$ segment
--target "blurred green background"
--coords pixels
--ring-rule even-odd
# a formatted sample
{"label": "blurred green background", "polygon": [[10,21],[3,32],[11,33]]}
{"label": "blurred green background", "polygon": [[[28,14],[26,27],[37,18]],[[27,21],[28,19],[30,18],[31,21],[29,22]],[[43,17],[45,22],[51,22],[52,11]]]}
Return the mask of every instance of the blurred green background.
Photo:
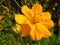
{"label": "blurred green background", "polygon": [[[0,19],[0,45],[56,45],[60,45],[60,26],[59,22],[60,16],[60,0],[0,0],[0,16],[2,16],[3,17],[1,21]],[[32,41],[29,37],[27,38],[28,37],[22,38],[21,39],[20,35],[13,32],[12,31],[11,27],[15,24],[16,24],[15,20],[14,19],[14,14],[17,13],[21,13],[21,7],[24,5],[28,5],[29,8],[31,8],[33,4],[37,3],[36,2],[42,5],[43,7],[43,11],[49,11],[52,15],[51,14],[52,18],[51,18],[54,22],[55,26],[52,30],[51,28],[50,30],[52,34],[52,36],[46,39],[43,39],[39,41]],[[28,43],[29,43],[30,44],[28,44]]]}

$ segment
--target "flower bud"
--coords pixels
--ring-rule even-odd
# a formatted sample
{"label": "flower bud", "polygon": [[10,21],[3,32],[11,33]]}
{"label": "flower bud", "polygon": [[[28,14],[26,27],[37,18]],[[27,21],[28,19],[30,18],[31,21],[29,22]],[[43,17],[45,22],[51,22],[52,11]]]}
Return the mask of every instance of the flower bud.
{"label": "flower bud", "polygon": [[20,34],[21,26],[19,24],[15,24],[12,28],[13,30],[16,34]]}

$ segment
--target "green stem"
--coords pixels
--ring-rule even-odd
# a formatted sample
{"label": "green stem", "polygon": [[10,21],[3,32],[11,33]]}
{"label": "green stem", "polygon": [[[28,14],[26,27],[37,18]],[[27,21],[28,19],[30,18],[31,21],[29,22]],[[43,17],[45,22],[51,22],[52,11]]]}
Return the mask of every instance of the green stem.
{"label": "green stem", "polygon": [[13,1],[17,4],[17,5],[20,9],[21,7],[16,0]]}
{"label": "green stem", "polygon": [[26,45],[25,44],[22,38],[21,37],[21,41],[22,45]]}

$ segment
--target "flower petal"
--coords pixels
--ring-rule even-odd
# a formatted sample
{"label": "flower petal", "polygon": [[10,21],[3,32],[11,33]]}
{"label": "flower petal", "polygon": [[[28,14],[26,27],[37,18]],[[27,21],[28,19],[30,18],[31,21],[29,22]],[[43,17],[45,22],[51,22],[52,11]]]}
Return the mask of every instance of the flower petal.
{"label": "flower petal", "polygon": [[40,40],[42,37],[42,35],[37,32],[39,31],[35,30],[31,30],[30,35],[32,40],[35,41],[36,40]]}
{"label": "flower petal", "polygon": [[30,33],[31,38],[34,42],[36,40],[40,40],[42,37],[42,33],[39,33],[37,28],[36,28],[35,24],[33,24],[29,21],[26,22],[30,27],[31,28]]}
{"label": "flower petal", "polygon": [[38,32],[37,27],[36,29],[35,25],[33,25],[30,32],[31,39],[34,41],[36,40],[40,40],[42,38],[42,34]]}
{"label": "flower petal", "polygon": [[42,6],[39,4],[37,3],[33,5],[32,10],[35,14],[37,13],[41,13],[42,11]]}
{"label": "flower petal", "polygon": [[15,21],[20,24],[22,24],[26,22],[27,18],[23,15],[19,14],[15,14]]}
{"label": "flower petal", "polygon": [[31,28],[30,27],[28,24],[22,24],[21,31],[21,36],[23,37],[29,35],[30,33]]}
{"label": "flower petal", "polygon": [[32,11],[33,10],[30,10],[27,6],[23,5],[25,6],[22,6],[22,13],[28,17],[30,19],[32,19],[34,15]]}
{"label": "flower petal", "polygon": [[36,29],[35,32],[36,39],[34,40],[38,40],[42,39],[42,33],[38,32],[38,29]]}
{"label": "flower petal", "polygon": [[33,26],[30,32],[30,35],[32,40],[36,40],[35,31],[35,26]]}
{"label": "flower petal", "polygon": [[43,20],[45,21],[40,21],[41,24],[45,26],[45,27],[49,29],[54,27],[54,24],[52,20]]}
{"label": "flower petal", "polygon": [[45,38],[49,38],[47,37],[51,36],[51,34],[47,28],[39,23],[37,23],[36,26],[38,30],[38,32]]}
{"label": "flower petal", "polygon": [[31,29],[30,34],[32,40],[36,40],[35,31],[35,25],[30,22],[30,21],[25,22],[30,26]]}
{"label": "flower petal", "polygon": [[22,24],[22,29],[21,33],[22,31],[22,36],[25,36],[30,35],[31,28],[32,29],[34,29],[32,23],[31,24],[30,20],[27,20],[25,24]]}
{"label": "flower petal", "polygon": [[42,19],[45,20],[47,19],[51,19],[51,14],[48,12],[43,12],[42,15]]}

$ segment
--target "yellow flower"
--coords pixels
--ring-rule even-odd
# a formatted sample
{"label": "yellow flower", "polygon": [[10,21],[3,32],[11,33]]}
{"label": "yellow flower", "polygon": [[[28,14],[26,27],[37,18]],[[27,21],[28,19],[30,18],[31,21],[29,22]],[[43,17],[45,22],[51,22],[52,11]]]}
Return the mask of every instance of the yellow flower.
{"label": "yellow flower", "polygon": [[31,9],[30,9],[26,6],[24,4],[24,7],[23,5],[21,9],[23,14],[24,15],[20,14],[15,14],[15,21],[20,24],[21,24],[21,33],[22,37],[29,35],[30,35],[32,40],[40,40],[42,38],[49,38],[47,37],[51,36],[51,34],[48,29],[54,27],[54,24],[52,20],[51,19],[51,14],[48,12],[42,12],[42,6],[39,4],[37,3],[33,5]]}

